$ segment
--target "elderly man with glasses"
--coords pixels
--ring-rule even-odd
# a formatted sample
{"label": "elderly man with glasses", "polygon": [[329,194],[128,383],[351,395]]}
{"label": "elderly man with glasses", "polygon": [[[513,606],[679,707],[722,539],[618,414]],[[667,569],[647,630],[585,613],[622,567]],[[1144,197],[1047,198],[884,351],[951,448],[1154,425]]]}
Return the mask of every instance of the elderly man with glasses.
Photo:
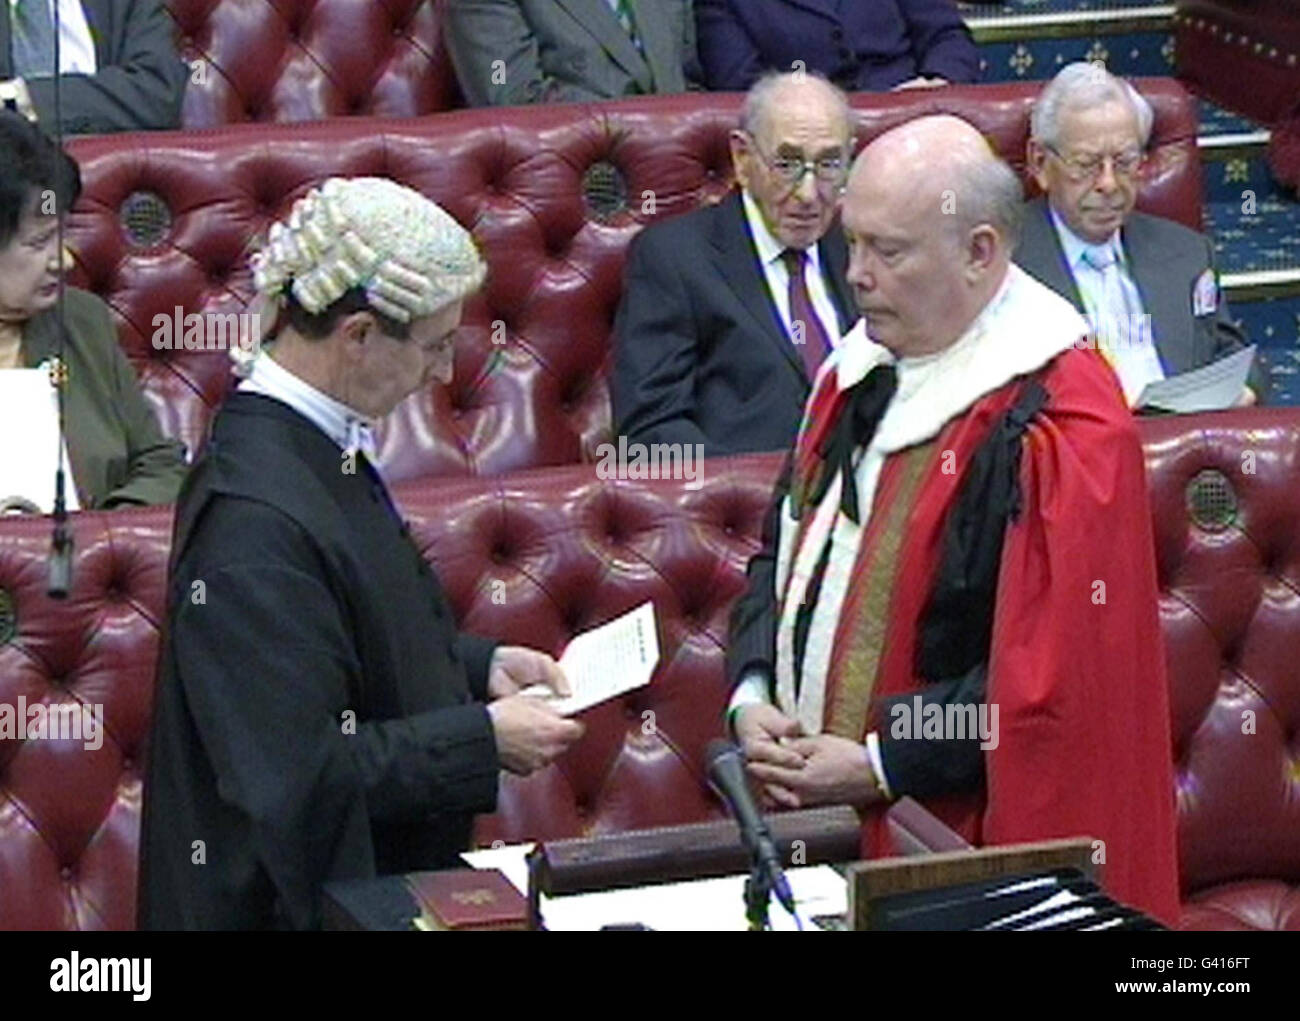
{"label": "elderly man with glasses", "polygon": [[851,120],[844,94],[817,75],[774,74],[759,80],[747,97],[740,127],[731,134],[731,153],[739,189],[718,204],[646,228],[631,246],[623,299],[616,318],[613,405],[616,431],[631,442],[702,445],[707,456],[789,448],[815,371],[855,320],[845,277],[847,254],[841,231],[832,229],[851,154]]}
{"label": "elderly man with glasses", "polygon": [[[1090,319],[1099,350],[1114,370],[1131,407],[1148,383],[1200,367],[1241,348],[1246,342],[1220,290],[1210,239],[1179,224],[1134,210],[1154,114],[1148,102],[1128,83],[1111,75],[1101,65],[1081,62],[1065,66],[1045,88],[1034,107],[1027,153],[1028,167],[1045,194],[1028,204],[1017,263],[1070,300]],[[1252,404],[1263,395],[1263,376],[1257,364],[1239,403]]]}

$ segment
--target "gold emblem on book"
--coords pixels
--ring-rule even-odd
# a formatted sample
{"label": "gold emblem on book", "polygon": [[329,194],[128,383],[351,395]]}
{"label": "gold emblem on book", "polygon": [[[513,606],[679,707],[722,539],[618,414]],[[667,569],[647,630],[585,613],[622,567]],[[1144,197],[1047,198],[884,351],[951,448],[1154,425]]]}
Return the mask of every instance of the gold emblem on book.
{"label": "gold emblem on book", "polygon": [[459,905],[484,906],[495,902],[495,895],[488,888],[477,888],[468,890],[451,892],[451,898]]}

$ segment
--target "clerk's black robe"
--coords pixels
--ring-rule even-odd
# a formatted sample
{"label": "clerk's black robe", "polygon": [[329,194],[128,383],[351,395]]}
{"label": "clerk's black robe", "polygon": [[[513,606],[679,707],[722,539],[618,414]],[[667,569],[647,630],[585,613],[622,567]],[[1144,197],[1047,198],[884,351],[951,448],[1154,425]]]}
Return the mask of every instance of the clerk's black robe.
{"label": "clerk's black robe", "polygon": [[283,403],[261,396],[236,393],[222,407],[205,454],[186,481],[177,505],[168,588],[168,619],[160,665],[144,797],[139,900],[141,928],[310,928],[318,924],[323,881],[450,866],[469,843],[473,814],[495,809],[499,764],[490,720],[484,705],[493,642],[458,632],[450,606],[363,454],[350,474],[343,452],[321,430]]}

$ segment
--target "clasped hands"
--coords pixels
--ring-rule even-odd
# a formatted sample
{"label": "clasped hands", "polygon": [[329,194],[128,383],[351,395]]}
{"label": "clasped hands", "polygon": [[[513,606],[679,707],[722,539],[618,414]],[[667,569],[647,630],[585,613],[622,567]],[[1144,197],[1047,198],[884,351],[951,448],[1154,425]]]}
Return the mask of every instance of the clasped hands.
{"label": "clasped hands", "polygon": [[740,708],[735,715],[734,731],[747,759],[747,772],[758,785],[767,807],[798,808],[827,804],[868,805],[883,799],[865,747],[857,742],[831,734],[804,736],[800,723],[769,704],[757,704]]}
{"label": "clasped hands", "polygon": [[521,646],[499,646],[490,661],[487,690],[489,699],[487,711],[493,727],[499,759],[503,767],[512,773],[526,775],[552,762],[582,736],[585,728],[581,723],[564,717],[543,698],[520,693],[535,684],[545,685],[561,697],[571,694],[569,682],[556,661],[547,653]]}

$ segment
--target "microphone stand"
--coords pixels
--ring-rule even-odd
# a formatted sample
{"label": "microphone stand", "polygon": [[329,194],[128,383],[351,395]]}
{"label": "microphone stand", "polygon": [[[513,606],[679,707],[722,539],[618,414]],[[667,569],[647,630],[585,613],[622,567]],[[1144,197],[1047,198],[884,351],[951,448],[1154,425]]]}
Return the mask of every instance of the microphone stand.
{"label": "microphone stand", "polygon": [[[58,362],[55,372],[59,446],[57,457],[51,550],[49,558],[47,595],[53,599],[66,599],[71,588],[74,541],[68,521],[65,493],[66,479],[64,452],[66,431],[65,416],[65,390],[68,380],[65,343],[66,337],[64,243],[64,209],[56,208],[56,241],[60,266],[57,284],[56,315],[58,338]],[[53,33],[55,138],[58,149],[63,152],[64,146],[61,100],[61,24],[58,0],[52,4]]]}
{"label": "microphone stand", "polygon": [[746,908],[746,917],[749,923],[749,931],[767,931],[770,927],[769,915],[772,885],[769,873],[757,853],[751,853],[751,872],[744,885],[744,896]]}

